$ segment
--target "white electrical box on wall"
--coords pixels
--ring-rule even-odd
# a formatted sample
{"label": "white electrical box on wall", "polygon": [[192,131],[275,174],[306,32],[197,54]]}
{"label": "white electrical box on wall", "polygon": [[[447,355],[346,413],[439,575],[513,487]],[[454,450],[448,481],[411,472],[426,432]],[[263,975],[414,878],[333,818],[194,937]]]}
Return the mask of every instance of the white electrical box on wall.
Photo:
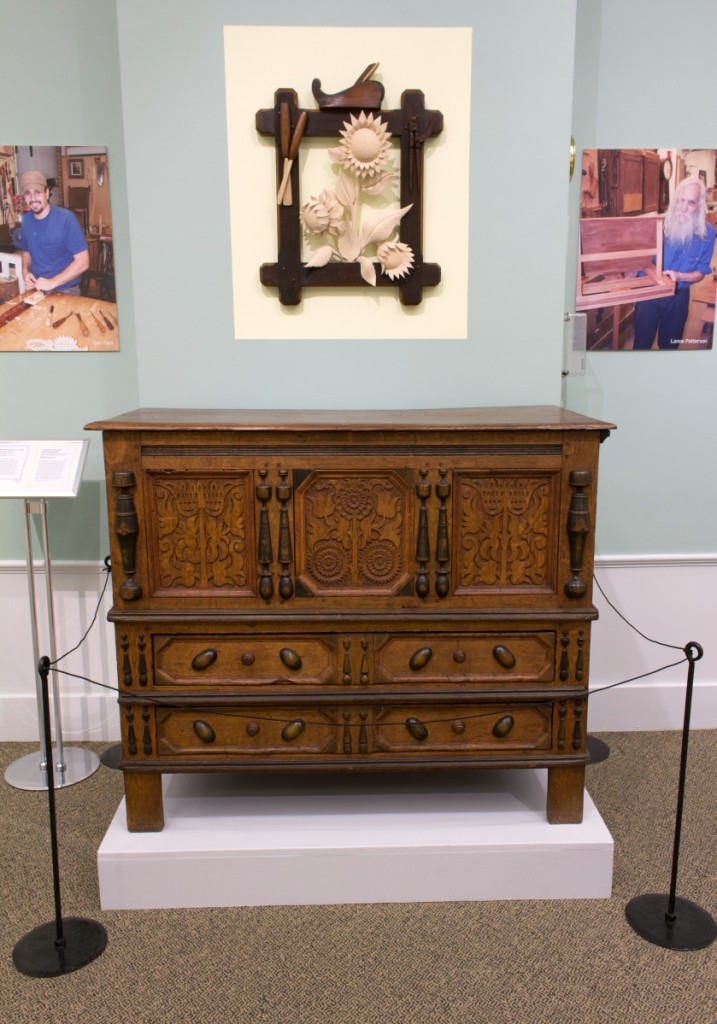
{"label": "white electrical box on wall", "polygon": [[564,318],[563,349],[563,363],[562,376],[569,376],[584,375],[586,371],[586,349],[587,313],[565,313]]}

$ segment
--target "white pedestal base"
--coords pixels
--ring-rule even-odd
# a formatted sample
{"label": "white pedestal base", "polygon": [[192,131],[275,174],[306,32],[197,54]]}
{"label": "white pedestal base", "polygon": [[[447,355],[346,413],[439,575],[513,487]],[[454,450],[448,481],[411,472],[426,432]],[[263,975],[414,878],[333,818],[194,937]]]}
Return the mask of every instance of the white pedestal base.
{"label": "white pedestal base", "polygon": [[587,792],[583,824],[549,825],[545,818],[547,770],[517,770],[350,776],[328,775],[305,776],[230,774],[164,776],[165,829],[160,833],[128,833],[123,800],[97,853],[102,909],[145,909],[226,906],[548,899],[609,898],[612,885],[613,840]]}

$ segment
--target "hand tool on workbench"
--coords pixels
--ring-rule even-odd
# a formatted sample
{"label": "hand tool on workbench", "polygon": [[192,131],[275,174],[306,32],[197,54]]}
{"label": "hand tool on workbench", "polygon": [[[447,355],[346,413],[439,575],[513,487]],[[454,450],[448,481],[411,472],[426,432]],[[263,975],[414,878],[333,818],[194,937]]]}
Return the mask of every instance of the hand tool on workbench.
{"label": "hand tool on workbench", "polygon": [[106,333],[106,328],[100,321],[91,309],[90,313],[97,325],[99,329],[102,334]]}
{"label": "hand tool on workbench", "polygon": [[80,313],[76,312],[75,314],[77,317],[83,336],[88,337],[90,332],[83,320]]}
{"label": "hand tool on workbench", "polygon": [[72,311],[52,323],[52,327],[55,329],[62,325],[63,323],[73,315]]}
{"label": "hand tool on workbench", "polygon": [[52,303],[49,308],[48,314],[45,323],[45,327],[50,327],[52,322],[52,314],[54,310],[54,306]]}

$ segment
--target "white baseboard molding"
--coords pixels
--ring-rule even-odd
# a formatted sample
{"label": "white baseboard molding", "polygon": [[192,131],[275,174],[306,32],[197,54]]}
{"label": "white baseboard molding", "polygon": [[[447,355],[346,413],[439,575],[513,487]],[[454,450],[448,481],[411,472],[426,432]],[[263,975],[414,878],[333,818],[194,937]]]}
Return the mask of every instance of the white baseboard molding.
{"label": "white baseboard molding", "polygon": [[[60,714],[63,742],[96,741],[116,741],[120,735],[115,690],[117,684],[114,641],[107,614],[111,606],[111,589],[108,585],[96,619],[84,643],[57,666],[73,676],[57,673],[56,684],[51,673],[50,688],[60,694]],[[0,649],[3,653],[3,669],[0,675],[0,741],[39,741],[40,727],[29,596],[25,562],[0,562]],[[76,562],[52,562],[53,605],[56,637],[56,656],[60,657],[76,645],[90,627],[107,577],[100,563]],[[34,572],[37,605],[39,654],[50,656],[44,569],[39,563]],[[52,724],[55,733],[55,716],[53,703]]]}
{"label": "white baseboard molding", "polygon": [[[687,671],[683,647],[694,640],[704,648],[704,657],[696,663],[691,725],[695,729],[717,728],[717,646],[714,642],[714,596],[717,591],[717,555],[664,555],[597,558],[595,574],[611,603],[645,635],[678,649],[654,645],[637,634],[610,608],[596,587],[593,599],[601,614],[591,633],[591,692],[588,726],[590,732],[667,730],[682,729]],[[0,562],[0,648],[3,652],[3,668],[0,674],[0,741],[31,741],[40,739],[26,572],[24,562]],[[53,586],[58,655],[73,647],[90,625],[106,576],[100,563],[53,563]],[[63,741],[116,741],[120,735],[115,692],[70,676],[59,676]],[[112,600],[108,591],[88,637],[82,647],[61,662],[62,669],[110,687],[117,687],[113,632],[106,619]],[[38,607],[41,655],[48,654],[43,608]],[[675,662],[683,662],[643,680],[621,683]],[[44,605],[42,570],[37,571],[38,606]]]}

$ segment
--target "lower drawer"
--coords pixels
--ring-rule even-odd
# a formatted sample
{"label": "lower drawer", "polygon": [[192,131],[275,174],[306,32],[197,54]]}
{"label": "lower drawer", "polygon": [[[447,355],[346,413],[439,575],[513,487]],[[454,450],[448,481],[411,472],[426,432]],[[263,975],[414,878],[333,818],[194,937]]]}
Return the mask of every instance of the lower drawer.
{"label": "lower drawer", "polygon": [[463,704],[297,705],[212,708],[158,708],[155,713],[157,753],[158,757],[236,759],[240,762],[254,758],[321,759],[333,760],[358,755],[372,758],[431,755],[502,754],[510,752],[551,751],[553,744],[553,706],[552,702],[528,704]]}

